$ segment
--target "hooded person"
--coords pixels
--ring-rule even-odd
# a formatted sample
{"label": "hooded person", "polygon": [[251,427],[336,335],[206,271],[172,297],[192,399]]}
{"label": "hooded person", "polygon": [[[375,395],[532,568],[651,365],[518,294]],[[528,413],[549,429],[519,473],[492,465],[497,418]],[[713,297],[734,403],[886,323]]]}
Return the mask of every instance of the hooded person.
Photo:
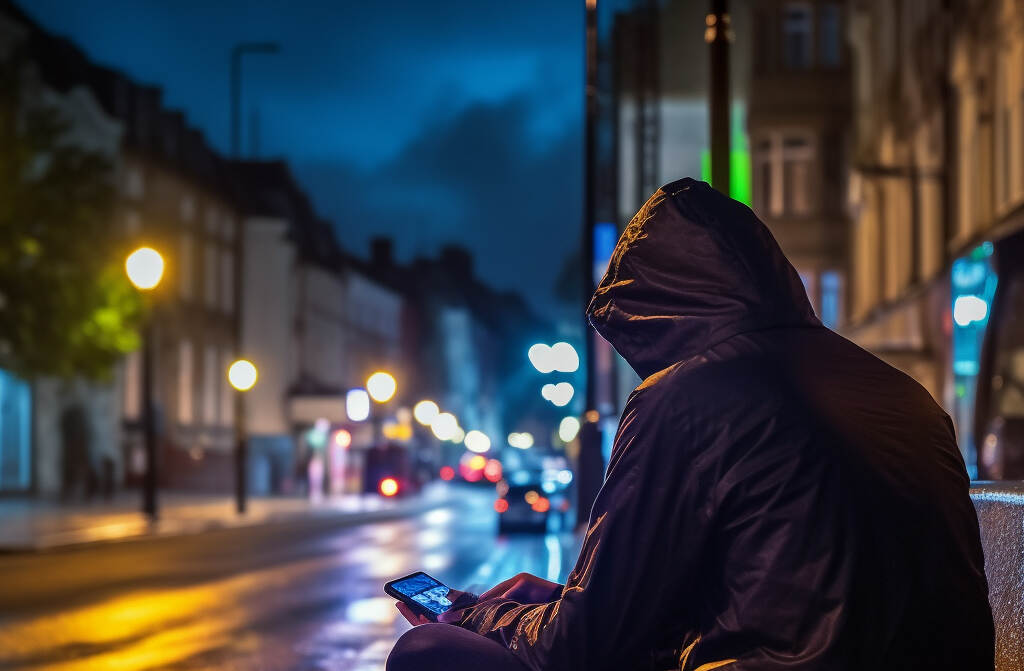
{"label": "hooded person", "polygon": [[[580,556],[564,587],[555,585],[547,598],[517,599],[516,584],[540,580],[521,575],[446,619],[461,628],[458,641],[473,633],[490,640],[484,654],[446,668],[526,668],[534,671],[656,669],[699,671],[917,669],[991,670],[994,665],[994,634],[976,515],[969,497],[969,481],[949,418],[918,383],[820,324],[798,276],[763,223],[746,207],[698,181],[683,178],[657,191],[625,229],[587,311],[593,326],[643,378],[624,406],[604,484],[594,505]],[[396,646],[392,669],[416,668],[416,651],[443,644],[450,623],[411,629]]]}

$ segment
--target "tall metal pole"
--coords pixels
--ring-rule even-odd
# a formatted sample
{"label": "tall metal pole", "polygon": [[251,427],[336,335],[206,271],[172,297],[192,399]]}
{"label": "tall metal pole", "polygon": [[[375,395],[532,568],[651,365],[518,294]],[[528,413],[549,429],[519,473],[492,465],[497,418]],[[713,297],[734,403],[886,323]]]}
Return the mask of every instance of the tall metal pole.
{"label": "tall metal pole", "polygon": [[[597,92],[597,0],[586,0],[585,13],[585,66],[584,171],[584,199],[582,229],[582,282],[583,306],[587,305],[595,289],[594,274],[594,231],[596,207],[596,144]],[[583,329],[586,371],[585,398],[585,410],[596,409],[596,378],[595,335],[584,315]]]}
{"label": "tall metal pole", "polygon": [[143,327],[142,368],[142,395],[143,431],[145,454],[145,469],[143,477],[143,512],[152,522],[158,518],[157,485],[157,441],[155,421],[155,411],[153,397],[153,383],[154,331],[152,315],[148,315]]}
{"label": "tall metal pole", "polygon": [[[277,43],[264,42],[260,43],[239,43],[232,48],[230,56],[230,95],[231,155],[235,160],[240,159],[241,145],[241,68],[242,56],[247,53],[276,53],[281,49]],[[247,465],[248,461],[245,392],[236,390],[234,399],[235,449],[235,490],[236,510],[239,515],[245,514],[247,509]],[[245,231],[244,224],[237,222],[234,240],[234,313],[235,341],[234,346],[236,359],[242,357],[244,323],[243,318],[244,289]]]}
{"label": "tall metal pole", "polygon": [[711,0],[709,13],[706,18],[705,40],[709,43],[710,57],[710,115],[711,181],[713,187],[727,196],[730,192],[730,92],[729,43],[732,32],[727,0]]}
{"label": "tall metal pole", "polygon": [[236,511],[239,515],[245,515],[247,508],[247,441],[245,417],[244,391],[236,390],[234,402],[235,436],[235,489]]}

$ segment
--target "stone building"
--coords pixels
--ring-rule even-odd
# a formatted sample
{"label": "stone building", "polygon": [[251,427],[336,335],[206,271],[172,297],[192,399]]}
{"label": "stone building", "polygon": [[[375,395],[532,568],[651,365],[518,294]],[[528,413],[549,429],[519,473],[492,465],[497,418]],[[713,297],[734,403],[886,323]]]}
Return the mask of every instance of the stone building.
{"label": "stone building", "polygon": [[996,470],[985,472],[982,442],[995,450],[1001,428],[1024,418],[1024,397],[1014,391],[1024,378],[1019,312],[1019,253],[1017,249],[1024,216],[1024,6],[1012,0],[861,0],[851,3],[849,33],[853,56],[855,141],[849,197],[853,226],[850,252],[851,300],[849,335],[919,380],[952,414],[970,473],[998,477]]}
{"label": "stone building", "polygon": [[753,48],[749,89],[748,128],[751,151],[753,209],[771,230],[803,280],[814,309],[825,324],[836,329],[843,321],[847,275],[846,251],[850,229],[844,203],[849,136],[849,58],[844,37],[845,10],[842,2],[820,1],[755,0],[751,3]]}

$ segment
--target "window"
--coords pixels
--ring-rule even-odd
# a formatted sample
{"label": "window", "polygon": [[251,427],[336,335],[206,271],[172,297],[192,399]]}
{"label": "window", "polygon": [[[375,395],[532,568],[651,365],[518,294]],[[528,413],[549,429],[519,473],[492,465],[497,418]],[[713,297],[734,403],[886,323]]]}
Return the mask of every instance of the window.
{"label": "window", "polygon": [[785,6],[783,20],[783,58],[786,68],[794,70],[801,70],[810,67],[811,61],[811,6],[804,4],[793,4]]}
{"label": "window", "polygon": [[839,325],[840,321],[842,303],[841,298],[842,283],[840,274],[836,271],[832,270],[822,272],[820,279],[821,294],[819,315],[822,322],[826,327],[833,329]]}
{"label": "window", "polygon": [[141,229],[141,219],[139,213],[133,210],[129,210],[124,213],[125,231],[129,236],[133,236],[139,233]]}
{"label": "window", "polygon": [[138,167],[129,167],[125,174],[125,179],[123,188],[126,196],[133,198],[142,198],[144,194],[144,180],[142,172]]}
{"label": "window", "polygon": [[180,242],[180,250],[178,268],[178,279],[179,291],[181,298],[188,300],[193,297],[193,277],[194,269],[193,265],[194,243],[193,236],[188,232],[184,232]]}
{"label": "window", "polygon": [[193,353],[192,342],[182,339],[179,343],[178,370],[178,385],[177,414],[178,422],[184,425],[190,425],[193,421],[194,414],[193,395]]}
{"label": "window", "polygon": [[203,380],[203,421],[208,427],[216,424],[218,420],[218,380],[221,376],[219,375],[217,349],[211,345],[206,345],[204,355]]}
{"label": "window", "polygon": [[195,199],[188,195],[186,195],[181,197],[180,206],[180,216],[182,221],[189,222],[193,221],[195,214]]}
{"label": "window", "polygon": [[217,210],[211,207],[206,210],[205,223],[205,229],[208,234],[213,235],[217,235],[219,232],[219,216]]}
{"label": "window", "polygon": [[816,203],[813,195],[812,172],[815,153],[811,138],[802,134],[783,134],[777,132],[757,143],[755,157],[755,191],[757,199],[756,205],[761,214],[780,216],[784,214],[805,215],[811,214]]}
{"label": "window", "polygon": [[224,250],[221,254],[221,262],[220,266],[221,274],[221,308],[226,313],[231,314],[233,310],[234,300],[234,267],[233,256],[230,251]]}
{"label": "window", "polygon": [[204,293],[206,305],[211,308],[217,308],[219,296],[217,289],[218,267],[217,269],[219,257],[217,247],[211,243],[207,243],[205,250],[205,260],[204,275],[205,289]]}
{"label": "window", "polygon": [[840,14],[839,7],[834,3],[825,3],[819,7],[819,64],[828,67],[836,67],[840,65],[841,56],[840,47],[841,43]]}

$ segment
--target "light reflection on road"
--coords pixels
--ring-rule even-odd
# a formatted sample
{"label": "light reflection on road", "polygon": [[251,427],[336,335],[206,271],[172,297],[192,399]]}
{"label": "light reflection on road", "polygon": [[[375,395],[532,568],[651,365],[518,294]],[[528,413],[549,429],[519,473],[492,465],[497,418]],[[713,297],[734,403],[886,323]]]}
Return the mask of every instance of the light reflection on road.
{"label": "light reflection on road", "polygon": [[[322,669],[358,671],[380,670],[395,639],[409,627],[381,591],[383,581],[422,568],[453,586],[482,588],[524,570],[553,579],[564,578],[576,553],[576,540],[569,535],[495,538],[490,493],[476,492],[460,500],[460,509],[436,509],[416,517],[330,531],[295,547],[294,554],[275,546],[280,559],[267,565],[254,564],[270,550],[239,550],[239,568],[228,575],[194,576],[183,584],[166,585],[132,584],[77,606],[41,605],[32,613],[0,615],[0,668],[70,671],[104,669]],[[73,556],[75,561],[90,561],[88,550]],[[245,564],[251,552],[254,565]]]}

